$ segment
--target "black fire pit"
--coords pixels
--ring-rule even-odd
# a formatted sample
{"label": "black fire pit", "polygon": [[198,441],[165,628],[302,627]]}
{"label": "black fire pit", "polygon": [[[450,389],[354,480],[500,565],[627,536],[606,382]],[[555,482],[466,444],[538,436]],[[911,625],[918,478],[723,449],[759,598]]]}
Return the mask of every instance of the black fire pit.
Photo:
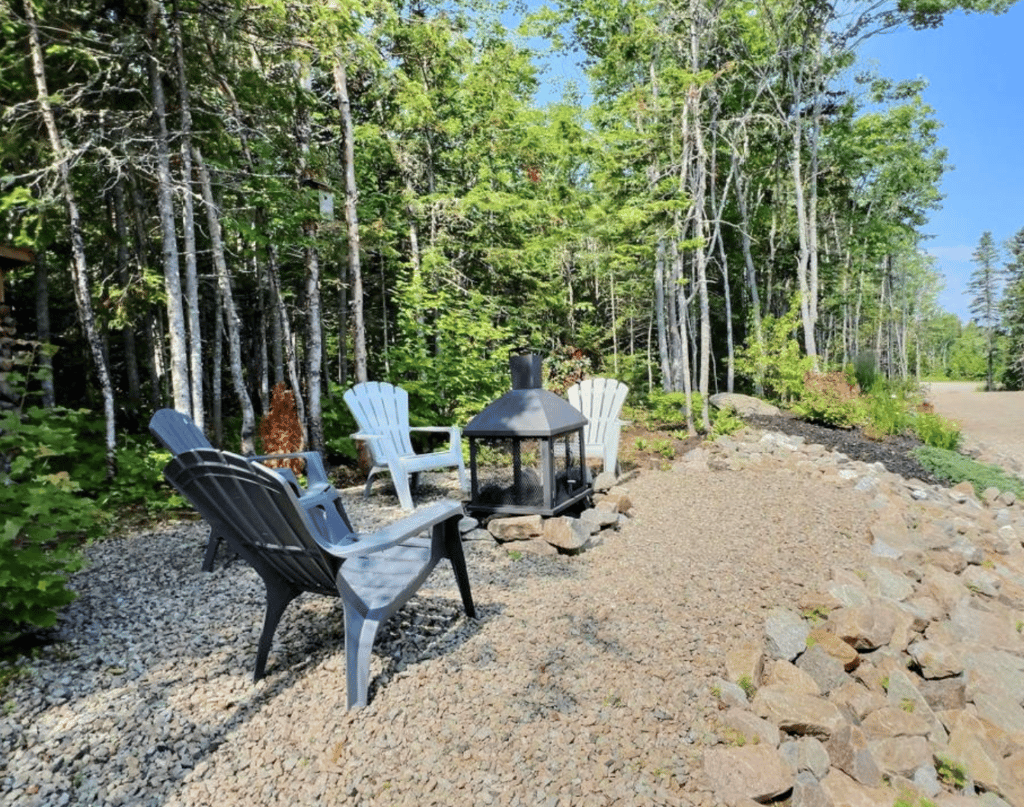
{"label": "black fire pit", "polygon": [[584,452],[584,429],[588,420],[564,399],[541,387],[541,356],[529,354],[511,357],[512,390],[488,406],[463,429],[463,435],[469,439],[471,483],[470,511],[477,514],[536,514],[554,516],[591,495],[591,486],[587,476]]}

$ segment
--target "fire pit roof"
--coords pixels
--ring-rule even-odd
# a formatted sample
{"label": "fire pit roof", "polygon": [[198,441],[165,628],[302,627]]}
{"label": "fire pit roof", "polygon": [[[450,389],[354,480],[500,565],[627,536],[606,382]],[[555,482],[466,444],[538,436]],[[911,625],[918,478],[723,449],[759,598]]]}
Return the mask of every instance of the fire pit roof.
{"label": "fire pit roof", "polygon": [[532,388],[528,389],[513,389],[489,405],[463,428],[463,434],[468,437],[503,437],[511,435],[522,437],[546,437],[581,428],[588,424],[587,418],[563,399],[548,390]]}
{"label": "fire pit roof", "polygon": [[541,378],[541,356],[534,354],[510,356],[510,365],[513,389],[489,405],[468,423],[462,433],[469,437],[499,437],[540,438],[558,435],[586,426],[588,422],[586,417],[562,398],[543,388]]}

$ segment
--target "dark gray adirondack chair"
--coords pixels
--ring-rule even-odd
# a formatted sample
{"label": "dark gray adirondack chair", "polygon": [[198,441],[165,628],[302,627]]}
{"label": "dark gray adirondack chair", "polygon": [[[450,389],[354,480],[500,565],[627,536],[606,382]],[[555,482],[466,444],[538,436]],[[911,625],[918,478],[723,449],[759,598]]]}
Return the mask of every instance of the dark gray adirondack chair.
{"label": "dark gray adirondack chair", "polygon": [[344,611],[347,697],[349,709],[367,703],[370,656],[378,627],[415,594],[440,559],[450,559],[466,613],[475,616],[458,524],[463,515],[462,504],[450,501],[432,504],[377,532],[366,534],[333,528],[339,523],[313,519],[299,501],[290,485],[270,470],[234,454],[205,448],[180,454],[165,467],[165,478],[189,500],[230,547],[253,566],[267,586],[267,608],[257,654],[254,679],[262,678],[275,629],[287,605],[304,591],[341,596]]}
{"label": "dark gray adirondack chair", "polygon": [[[269,459],[302,458],[305,462],[307,478],[307,488],[303,489],[290,468],[271,469],[292,485],[302,504],[311,514],[318,513],[321,518],[335,520],[340,517],[345,528],[351,531],[351,527],[327,474],[321,456],[314,451],[255,456],[247,458],[251,463]],[[176,456],[190,450],[213,447],[204,434],[189,416],[173,409],[164,408],[154,413],[149,424],[150,432],[162,446]],[[221,537],[213,531],[208,542],[202,566],[203,571],[212,571],[214,562]],[[327,502],[335,502],[334,512],[323,506]]]}

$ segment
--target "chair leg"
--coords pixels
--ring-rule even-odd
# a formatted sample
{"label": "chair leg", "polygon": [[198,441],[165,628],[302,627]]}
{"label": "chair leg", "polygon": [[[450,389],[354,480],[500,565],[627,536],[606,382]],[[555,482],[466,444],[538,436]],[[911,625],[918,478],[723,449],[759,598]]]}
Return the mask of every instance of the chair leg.
{"label": "chair leg", "polygon": [[393,483],[402,509],[406,511],[413,511],[414,507],[412,495],[410,488],[409,475],[402,470],[396,471],[392,469],[391,474]]}
{"label": "chair leg", "polygon": [[368,498],[370,494],[373,480],[376,470],[371,470],[368,475],[366,483],[364,489],[364,498]]}
{"label": "chair leg", "polygon": [[215,559],[221,539],[211,531],[206,548],[201,569],[205,572],[212,572],[214,565]]}
{"label": "chair leg", "polygon": [[380,622],[375,619],[367,619],[354,604],[343,602],[345,629],[345,638],[347,705],[349,709],[367,706],[371,652]]}
{"label": "chair leg", "polygon": [[436,527],[444,530],[444,537],[446,554],[450,560],[467,616],[475,619],[476,613],[472,597],[459,526],[460,517],[455,517]]}
{"label": "chair leg", "polygon": [[264,677],[266,664],[275,630],[289,603],[297,597],[301,592],[290,587],[283,583],[272,583],[265,579],[267,590],[267,605],[262,633],[259,642],[254,674],[254,682]]}

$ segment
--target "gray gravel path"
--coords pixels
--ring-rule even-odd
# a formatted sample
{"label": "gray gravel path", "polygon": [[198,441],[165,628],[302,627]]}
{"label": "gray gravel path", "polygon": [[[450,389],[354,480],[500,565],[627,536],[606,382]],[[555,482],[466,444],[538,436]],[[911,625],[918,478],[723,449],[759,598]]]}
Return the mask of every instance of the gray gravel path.
{"label": "gray gravel path", "polygon": [[[292,605],[278,630],[265,681],[254,686],[250,676],[263,608],[263,585],[241,562],[199,572],[206,532],[200,523],[183,523],[155,533],[112,539],[90,548],[91,567],[75,578],[80,597],[65,613],[61,643],[44,651],[9,691],[0,721],[0,805],[352,805],[587,805],[714,804],[699,766],[719,705],[709,692],[723,669],[723,653],[736,641],[759,641],[766,608],[793,603],[826,580],[831,567],[851,564],[868,543],[864,495],[779,468],[762,471],[648,471],[628,483],[636,515],[621,531],[604,534],[604,544],[578,557],[512,557],[489,541],[467,542],[467,558],[479,619],[464,617],[451,573],[440,566],[425,588],[380,633],[372,661],[370,705],[346,713],[340,603],[309,596]],[[358,528],[399,516],[383,495],[366,502],[349,492],[345,501]]]}

